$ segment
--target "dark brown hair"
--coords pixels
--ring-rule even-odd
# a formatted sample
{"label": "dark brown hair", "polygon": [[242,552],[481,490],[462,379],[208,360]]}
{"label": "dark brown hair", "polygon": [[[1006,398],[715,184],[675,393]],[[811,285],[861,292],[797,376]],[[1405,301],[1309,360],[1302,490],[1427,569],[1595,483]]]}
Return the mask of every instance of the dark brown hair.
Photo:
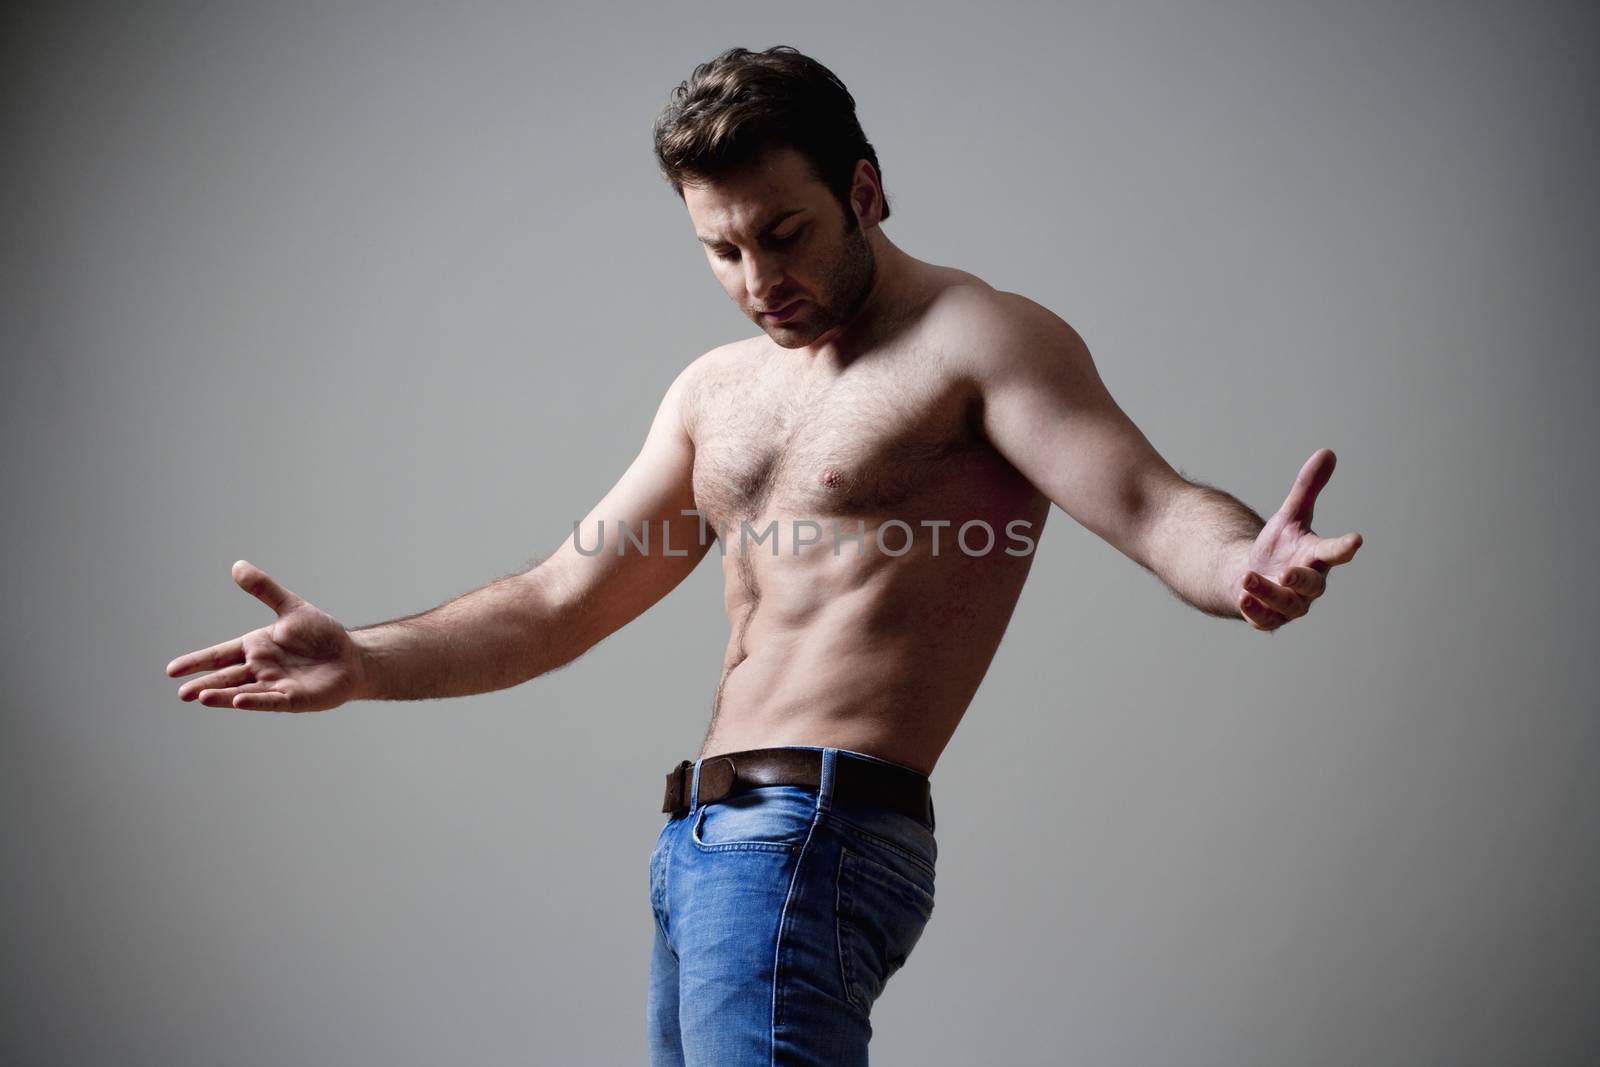
{"label": "dark brown hair", "polygon": [[[876,154],[855,114],[855,100],[840,79],[822,64],[791,47],[779,45],[757,52],[735,47],[702,64],[674,90],[654,126],[654,153],[666,178],[680,198],[685,184],[693,185],[723,176],[745,165],[769,147],[788,144],[807,158],[816,177],[832,191],[850,223],[855,222],[848,197],[858,160],[867,159],[883,180]],[[882,218],[889,218],[889,204],[885,193]]]}

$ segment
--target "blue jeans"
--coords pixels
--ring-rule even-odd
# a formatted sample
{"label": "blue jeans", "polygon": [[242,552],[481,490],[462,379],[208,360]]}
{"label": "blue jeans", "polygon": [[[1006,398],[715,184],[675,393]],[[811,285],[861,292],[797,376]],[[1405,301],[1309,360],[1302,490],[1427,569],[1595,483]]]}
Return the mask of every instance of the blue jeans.
{"label": "blue jeans", "polygon": [[701,760],[694,764],[689,811],[668,816],[650,859],[650,892],[656,927],[647,1002],[647,1034],[652,1067],[851,1067],[868,1064],[869,1012],[890,976],[905,962],[932,914],[937,851],[933,826],[895,810],[836,802],[833,793],[836,766],[844,760],[877,758],[843,749],[793,746],[823,752],[820,788],[780,785],[753,788],[704,805],[698,802]]}

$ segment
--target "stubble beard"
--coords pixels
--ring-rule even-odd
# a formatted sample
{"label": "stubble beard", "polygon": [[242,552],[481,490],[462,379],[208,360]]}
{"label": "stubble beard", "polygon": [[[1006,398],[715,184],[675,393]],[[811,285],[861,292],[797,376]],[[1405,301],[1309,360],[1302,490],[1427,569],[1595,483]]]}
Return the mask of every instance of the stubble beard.
{"label": "stubble beard", "polygon": [[[862,309],[871,293],[876,271],[875,255],[863,229],[857,224],[848,230],[840,255],[826,270],[823,277],[826,296],[813,304],[815,318],[805,336],[797,338],[774,335],[771,328],[766,330],[781,347],[794,348],[808,344],[844,323],[850,322]],[[784,331],[784,324],[779,322],[774,329]]]}

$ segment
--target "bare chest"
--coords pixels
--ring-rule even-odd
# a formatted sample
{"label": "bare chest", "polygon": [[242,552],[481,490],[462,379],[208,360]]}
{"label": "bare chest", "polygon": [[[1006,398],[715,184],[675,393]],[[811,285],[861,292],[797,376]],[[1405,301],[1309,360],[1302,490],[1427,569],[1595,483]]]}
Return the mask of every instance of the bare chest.
{"label": "bare chest", "polygon": [[798,372],[776,360],[733,362],[702,379],[695,399],[693,484],[697,506],[707,518],[732,522],[769,514],[817,516],[874,516],[913,506],[920,500],[947,490],[963,469],[990,452],[976,430],[974,399],[969,388],[937,365],[908,353],[860,363],[840,372]]}

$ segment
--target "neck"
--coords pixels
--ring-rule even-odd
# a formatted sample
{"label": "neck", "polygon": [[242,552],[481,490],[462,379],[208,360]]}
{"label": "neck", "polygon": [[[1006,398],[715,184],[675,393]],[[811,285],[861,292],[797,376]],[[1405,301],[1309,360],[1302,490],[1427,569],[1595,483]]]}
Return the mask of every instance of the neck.
{"label": "neck", "polygon": [[915,260],[892,243],[879,226],[875,226],[866,234],[874,259],[874,275],[870,290],[861,307],[851,319],[799,349],[811,356],[843,357],[852,353],[857,340],[871,335],[874,326],[892,317],[908,298]]}

